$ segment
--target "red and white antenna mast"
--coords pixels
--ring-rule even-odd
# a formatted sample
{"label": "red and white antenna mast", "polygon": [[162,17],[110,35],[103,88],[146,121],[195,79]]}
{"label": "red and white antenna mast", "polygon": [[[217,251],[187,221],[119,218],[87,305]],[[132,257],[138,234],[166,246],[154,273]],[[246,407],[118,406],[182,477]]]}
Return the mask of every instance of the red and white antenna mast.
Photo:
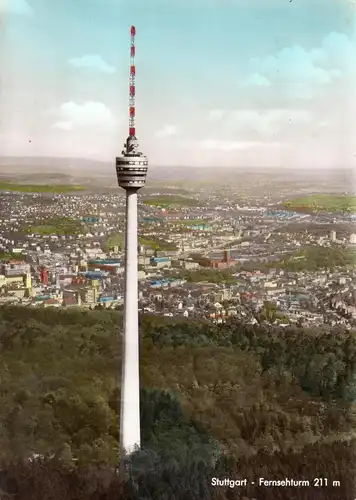
{"label": "red and white antenna mast", "polygon": [[135,60],[135,40],[136,30],[135,26],[131,26],[130,63],[129,91],[129,137],[136,137],[135,122],[135,89],[136,91],[135,84],[135,77],[136,73]]}

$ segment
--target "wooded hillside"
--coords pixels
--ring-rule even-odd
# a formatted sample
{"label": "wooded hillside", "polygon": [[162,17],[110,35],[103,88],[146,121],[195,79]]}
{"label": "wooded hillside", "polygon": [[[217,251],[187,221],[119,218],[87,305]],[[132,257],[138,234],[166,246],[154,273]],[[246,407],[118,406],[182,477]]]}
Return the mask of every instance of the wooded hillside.
{"label": "wooded hillside", "polygon": [[[11,485],[19,500],[132,498],[161,499],[259,498],[270,499],[354,498],[355,445],[356,341],[354,333],[347,331],[313,331],[295,327],[280,329],[234,323],[219,325],[147,316],[141,317],[141,403],[143,451],[135,458],[133,475],[135,486],[125,484],[126,492],[120,494],[114,469],[118,464],[118,420],[121,355],[121,313],[112,311],[90,311],[1,307],[0,312],[0,458],[3,463],[2,489],[11,493]],[[296,479],[323,477],[340,481],[340,486],[324,488],[322,497],[320,488],[256,488],[211,488],[211,477],[226,477],[234,479],[263,477],[269,479],[292,477]],[[26,461],[35,453],[45,456],[44,464]]]}

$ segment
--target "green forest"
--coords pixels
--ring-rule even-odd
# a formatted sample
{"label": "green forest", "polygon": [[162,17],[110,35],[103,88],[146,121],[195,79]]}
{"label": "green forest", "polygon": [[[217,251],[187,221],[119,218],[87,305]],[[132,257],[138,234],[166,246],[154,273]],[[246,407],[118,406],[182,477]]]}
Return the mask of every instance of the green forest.
{"label": "green forest", "polygon": [[[9,495],[0,497],[31,500],[64,499],[88,500],[121,499],[163,500],[266,499],[355,499],[356,339],[354,332],[323,328],[314,330],[288,326],[283,328],[246,324],[240,321],[217,325],[202,321],[182,320],[144,315],[140,317],[141,335],[141,397],[142,449],[133,458],[131,479],[120,485],[115,471],[119,461],[118,444],[122,317],[119,311],[63,309],[48,308],[38,309],[3,306],[0,310],[0,462],[0,489]],[[268,479],[309,479],[312,486],[300,488],[258,486],[258,481],[245,488],[212,487],[212,477],[252,480],[261,477]],[[311,483],[314,477],[329,478],[329,485],[319,489]],[[29,461],[33,454],[41,454],[43,459]],[[341,482],[339,486],[332,486],[332,480]]]}
{"label": "green forest", "polygon": [[179,272],[175,269],[175,275],[180,277],[188,282],[194,282],[194,283],[206,281],[210,283],[219,283],[236,284],[236,277],[232,276],[234,270],[233,268],[225,270],[225,269],[220,270],[206,267],[207,268],[201,268],[197,270],[179,270]]}
{"label": "green forest", "polygon": [[254,271],[257,269],[263,272],[268,272],[269,269],[274,268],[284,269],[290,272],[313,272],[323,270],[329,270],[334,271],[337,269],[354,268],[356,261],[356,253],[354,248],[339,244],[328,247],[316,246],[308,246],[303,249],[293,253],[284,255],[280,260],[267,263],[255,261],[244,262],[238,269],[249,271]]}
{"label": "green forest", "polygon": [[356,257],[355,249],[346,246],[338,245],[328,247],[310,247],[303,250],[290,257],[286,257],[278,263],[272,264],[276,267],[281,267],[293,272],[308,271],[317,271],[323,269],[335,270],[337,268],[354,268]]}

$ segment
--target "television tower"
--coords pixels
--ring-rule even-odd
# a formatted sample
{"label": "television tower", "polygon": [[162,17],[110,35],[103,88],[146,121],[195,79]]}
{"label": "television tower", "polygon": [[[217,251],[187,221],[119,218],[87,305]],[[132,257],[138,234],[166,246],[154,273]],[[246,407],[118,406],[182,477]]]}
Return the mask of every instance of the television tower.
{"label": "television tower", "polygon": [[126,223],[125,246],[125,280],[124,303],[124,320],[121,391],[120,444],[120,469],[123,473],[126,461],[135,450],[140,447],[140,398],[139,359],[138,296],[138,233],[137,210],[137,193],[145,184],[148,167],[148,160],[139,150],[135,126],[135,78],[136,74],[135,59],[135,39],[136,31],[135,27],[131,26],[130,66],[129,87],[129,134],[120,157],[116,157],[116,169],[118,185],[126,190]]}

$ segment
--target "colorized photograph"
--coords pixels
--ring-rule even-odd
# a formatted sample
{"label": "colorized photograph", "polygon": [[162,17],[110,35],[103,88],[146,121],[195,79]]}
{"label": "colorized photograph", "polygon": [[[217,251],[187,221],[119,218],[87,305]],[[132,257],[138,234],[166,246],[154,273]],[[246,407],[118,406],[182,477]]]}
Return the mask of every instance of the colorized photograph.
{"label": "colorized photograph", "polygon": [[356,2],[346,0],[0,0],[0,500],[356,500]]}

